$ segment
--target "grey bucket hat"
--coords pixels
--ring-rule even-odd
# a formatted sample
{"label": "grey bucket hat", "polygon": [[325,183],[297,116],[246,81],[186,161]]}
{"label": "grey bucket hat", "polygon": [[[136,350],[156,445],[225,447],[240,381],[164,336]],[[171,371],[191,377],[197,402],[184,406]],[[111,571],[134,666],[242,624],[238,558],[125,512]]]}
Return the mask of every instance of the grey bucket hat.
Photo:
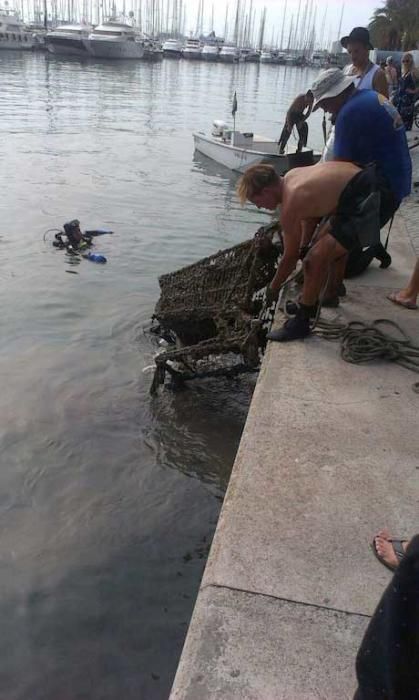
{"label": "grey bucket hat", "polygon": [[346,75],[338,68],[331,68],[321,72],[313,83],[311,89],[314,96],[313,111],[319,108],[321,102],[325,99],[335,97],[339,95],[352,84],[354,83],[355,77]]}

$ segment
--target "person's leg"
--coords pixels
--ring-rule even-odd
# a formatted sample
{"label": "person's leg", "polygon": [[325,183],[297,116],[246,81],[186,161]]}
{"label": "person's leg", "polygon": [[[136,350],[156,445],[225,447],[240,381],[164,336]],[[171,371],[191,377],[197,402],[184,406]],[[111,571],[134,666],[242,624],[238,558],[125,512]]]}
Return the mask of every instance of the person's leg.
{"label": "person's leg", "polygon": [[358,686],[354,699],[359,700],[413,700],[418,697],[419,679],[419,595],[419,536],[415,535],[410,542],[405,554],[381,599],[368,626],[356,658],[356,667]]}
{"label": "person's leg", "polygon": [[303,262],[304,272],[304,283],[301,298],[302,304],[306,306],[312,306],[318,303],[320,294],[330,275],[337,276],[333,269],[336,263],[341,269],[349,251],[341,245],[330,233],[330,225],[328,222],[320,235],[319,239],[307,255]]}
{"label": "person's leg", "polygon": [[419,258],[418,258],[412,275],[406,287],[398,292],[391,293],[388,298],[395,303],[408,308],[413,309],[417,308],[417,300],[419,293]]}
{"label": "person's leg", "polygon": [[330,224],[328,220],[316,235],[318,239],[304,259],[303,265],[304,271],[304,280],[300,303],[294,317],[287,320],[281,329],[269,333],[267,338],[274,341],[283,342],[304,338],[310,334],[310,319],[316,315],[316,309],[321,291],[326,283],[330,267],[337,260],[347,254],[347,250],[330,234]]}
{"label": "person's leg", "polygon": [[299,152],[307,145],[308,135],[308,126],[305,120],[301,122],[297,123],[296,127],[299,135],[299,139],[297,148],[297,152]]}
{"label": "person's leg", "polygon": [[395,570],[399,564],[409,544],[409,540],[401,539],[392,536],[388,529],[383,529],[378,532],[373,541],[373,548],[378,559],[388,568]]}
{"label": "person's leg", "polygon": [[279,150],[280,154],[283,154],[291,134],[291,130],[288,129],[287,121],[284,126],[278,143],[279,147]]}

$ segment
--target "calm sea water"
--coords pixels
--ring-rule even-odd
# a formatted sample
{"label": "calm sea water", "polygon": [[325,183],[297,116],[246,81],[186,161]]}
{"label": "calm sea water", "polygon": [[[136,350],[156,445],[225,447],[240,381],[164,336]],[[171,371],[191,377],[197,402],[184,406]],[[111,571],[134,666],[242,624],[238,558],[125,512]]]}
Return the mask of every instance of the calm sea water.
{"label": "calm sea water", "polygon": [[[213,118],[228,118],[234,89],[239,98],[238,126],[276,137],[291,97],[308,87],[315,74],[308,70],[252,65],[229,66],[167,61],[157,65],[138,63],[89,63],[1,51],[0,182],[1,201],[0,262],[1,335],[0,339],[1,411],[0,518],[0,700],[155,700],[168,696],[256,379],[201,383],[175,395],[167,390],[151,401],[148,394],[151,377],[141,370],[151,363],[156,348],[144,331],[158,296],[157,276],[250,236],[265,218],[253,208],[240,208],[234,194],[236,176],[193,152],[191,131],[209,129]],[[97,241],[96,249],[109,257],[103,268],[86,261],[71,266],[65,254],[43,241],[44,231],[77,216],[85,229],[105,225],[116,232]],[[321,147],[320,116],[312,119],[311,144]]]}

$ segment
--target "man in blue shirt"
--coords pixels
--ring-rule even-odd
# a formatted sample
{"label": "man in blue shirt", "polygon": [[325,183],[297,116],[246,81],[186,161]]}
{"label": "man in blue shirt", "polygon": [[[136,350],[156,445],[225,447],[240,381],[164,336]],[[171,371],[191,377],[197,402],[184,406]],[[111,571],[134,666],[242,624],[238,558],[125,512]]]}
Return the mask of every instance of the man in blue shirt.
{"label": "man in blue shirt", "polygon": [[[380,216],[380,229],[390,220],[399,207],[401,202],[411,191],[412,167],[405,131],[401,117],[392,104],[382,95],[372,90],[357,90],[350,76],[345,76],[339,68],[333,68],[321,72],[311,88],[315,98],[313,112],[320,107],[332,114],[332,120],[335,124],[334,160],[355,162],[363,167],[375,162],[377,173],[377,188],[381,195]],[[377,256],[381,261],[383,266],[389,266],[391,259],[380,243],[371,250],[369,260]]]}

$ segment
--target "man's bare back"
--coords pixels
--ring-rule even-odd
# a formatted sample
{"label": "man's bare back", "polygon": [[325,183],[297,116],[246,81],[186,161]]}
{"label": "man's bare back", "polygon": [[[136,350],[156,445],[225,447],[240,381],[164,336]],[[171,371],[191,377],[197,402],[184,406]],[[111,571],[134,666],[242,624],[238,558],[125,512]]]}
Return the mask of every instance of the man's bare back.
{"label": "man's bare back", "polygon": [[332,214],[336,209],[340,196],[348,183],[361,169],[350,162],[328,162],[306,167],[292,169],[283,179],[281,214],[282,223],[285,229],[288,219],[292,221],[319,218]]}

